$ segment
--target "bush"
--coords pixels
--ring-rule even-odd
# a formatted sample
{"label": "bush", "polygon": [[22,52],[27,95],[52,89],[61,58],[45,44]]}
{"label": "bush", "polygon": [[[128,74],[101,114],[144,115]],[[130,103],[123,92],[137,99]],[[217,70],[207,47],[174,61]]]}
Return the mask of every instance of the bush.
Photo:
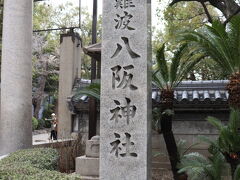
{"label": "bush", "polygon": [[38,126],[38,120],[34,117],[32,117],[32,130],[36,130]]}
{"label": "bush", "polygon": [[0,161],[0,179],[7,179],[16,180],[20,179],[29,180],[42,180],[40,179],[48,180],[52,179],[67,180],[75,180],[80,179],[80,178],[76,176],[72,176],[55,171],[57,169],[58,155],[56,150],[48,148],[38,148],[40,149],[35,149],[21,150],[11,154],[6,158]]}
{"label": "bush", "polygon": [[[55,105],[51,104],[48,104],[46,108],[43,112],[43,119],[46,119],[44,118],[49,119],[51,118],[51,114],[55,112],[54,111]],[[44,126],[46,128],[50,128],[51,126],[51,122],[49,121],[45,121]]]}
{"label": "bush", "polygon": [[58,155],[57,151],[55,149],[45,148],[38,148],[34,149],[29,149],[21,150],[11,154],[11,155],[6,158],[2,160],[1,165],[4,164],[10,164],[18,162],[19,163],[27,163],[32,165],[32,166],[40,169],[55,170],[57,169]]}
{"label": "bush", "polygon": [[41,119],[39,119],[38,122],[38,128],[36,129],[43,129],[45,126],[45,120]]}

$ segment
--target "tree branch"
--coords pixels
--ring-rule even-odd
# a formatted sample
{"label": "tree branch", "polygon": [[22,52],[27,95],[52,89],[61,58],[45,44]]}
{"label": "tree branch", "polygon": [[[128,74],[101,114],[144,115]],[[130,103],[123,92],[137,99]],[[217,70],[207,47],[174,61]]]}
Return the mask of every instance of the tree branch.
{"label": "tree branch", "polygon": [[203,7],[206,14],[208,18],[208,20],[211,24],[213,22],[212,18],[204,2],[200,2]]}
{"label": "tree branch", "polygon": [[230,20],[231,20],[233,16],[237,15],[240,11],[240,6],[233,14],[228,17],[224,23],[225,26]]}
{"label": "tree branch", "polygon": [[209,2],[210,4],[211,5],[221,11],[227,20],[230,16],[232,16],[236,15],[235,12],[240,6],[233,0],[172,0],[172,2],[168,5],[172,6],[176,4],[176,3],[183,2],[192,2],[196,1],[194,2],[204,3]]}
{"label": "tree branch", "polygon": [[[193,1],[197,2],[201,2],[199,3],[203,2],[204,3],[208,1],[210,2],[212,0],[174,0],[168,5],[171,6],[172,6],[177,3],[182,2],[195,2]],[[214,0],[214,1],[215,1],[216,0]]]}
{"label": "tree branch", "polygon": [[181,21],[190,20],[202,15],[206,14],[204,13],[198,13],[200,14],[196,14],[186,19],[187,18],[176,18],[176,20]]}

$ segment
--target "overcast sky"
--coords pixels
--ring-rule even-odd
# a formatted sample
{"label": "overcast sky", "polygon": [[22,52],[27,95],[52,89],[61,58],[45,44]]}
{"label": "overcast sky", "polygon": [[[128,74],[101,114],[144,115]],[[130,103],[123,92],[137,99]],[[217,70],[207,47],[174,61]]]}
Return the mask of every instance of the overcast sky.
{"label": "overcast sky", "polygon": [[[152,0],[152,25],[153,25],[159,29],[161,29],[163,25],[161,21],[160,23],[156,15],[156,9],[158,4],[158,0]],[[60,4],[64,4],[66,2],[71,2],[75,5],[78,6],[79,4],[79,0],[48,0],[46,1],[50,3],[54,6],[56,6]],[[93,0],[81,0],[81,3],[82,7],[86,7],[91,15],[92,13]],[[102,0],[98,0],[98,14],[101,14],[102,12]],[[161,8],[164,8],[166,4],[167,3],[163,3],[168,1],[169,0],[162,0]]]}

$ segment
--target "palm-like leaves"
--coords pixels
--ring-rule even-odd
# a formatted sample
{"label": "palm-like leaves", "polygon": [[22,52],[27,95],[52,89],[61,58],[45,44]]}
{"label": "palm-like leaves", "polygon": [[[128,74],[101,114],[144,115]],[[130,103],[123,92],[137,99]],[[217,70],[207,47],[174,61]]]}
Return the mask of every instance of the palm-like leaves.
{"label": "palm-like leaves", "polygon": [[213,117],[209,117],[207,118],[208,122],[214,126],[218,129],[220,134],[218,140],[218,145],[221,151],[224,152],[230,153],[235,152],[239,152],[240,150],[240,136],[239,132],[240,124],[240,111],[235,109],[231,109],[231,112],[229,120],[228,125],[223,125],[220,120],[217,119]]}
{"label": "palm-like leaves", "polygon": [[179,163],[179,168],[180,168],[179,172],[186,172],[190,180],[220,180],[223,178],[220,176],[224,175],[222,173],[227,171],[224,171],[223,170],[224,167],[225,169],[230,167],[226,164],[225,158],[219,149],[218,145],[216,141],[213,141],[208,138],[204,136],[199,136],[200,140],[209,144],[208,152],[212,155],[207,158],[200,154],[196,152],[187,154],[182,156],[181,161],[180,165]]}
{"label": "palm-like leaves", "polygon": [[100,100],[100,83],[93,83],[88,86],[82,89],[78,90],[76,94],[71,98],[74,100],[76,100],[82,97],[82,95],[85,95],[93,97],[97,99],[98,100]]}
{"label": "palm-like leaves", "polygon": [[200,55],[196,55],[192,56],[186,55],[187,47],[186,45],[181,46],[178,51],[174,53],[174,56],[168,64],[168,62],[165,58],[165,54],[164,53],[165,49],[165,45],[163,43],[162,47],[157,50],[156,57],[157,62],[153,69],[153,76],[152,76],[154,84],[161,89],[171,90],[177,86],[186,76],[199,61],[203,58],[202,54]]}
{"label": "palm-like leaves", "polygon": [[240,178],[240,164],[236,169],[235,171],[233,180],[239,180]]}
{"label": "palm-like leaves", "polygon": [[235,16],[237,17],[232,18],[231,22],[226,26],[225,26],[218,21],[216,21],[210,26],[206,25],[203,29],[197,32],[195,31],[185,31],[179,35],[181,41],[188,44],[191,48],[190,54],[201,54],[204,56],[209,56],[221,66],[223,70],[227,72],[228,74],[232,74],[240,71],[240,16]]}
{"label": "palm-like leaves", "polygon": [[195,152],[196,153],[190,153],[186,155],[185,154],[181,160],[181,164],[179,165],[180,169],[179,172],[186,172],[188,175],[189,179],[194,180],[221,180],[221,178],[223,167],[227,166],[226,165],[224,157],[221,153],[216,153],[211,156],[212,157],[207,158],[200,154]]}

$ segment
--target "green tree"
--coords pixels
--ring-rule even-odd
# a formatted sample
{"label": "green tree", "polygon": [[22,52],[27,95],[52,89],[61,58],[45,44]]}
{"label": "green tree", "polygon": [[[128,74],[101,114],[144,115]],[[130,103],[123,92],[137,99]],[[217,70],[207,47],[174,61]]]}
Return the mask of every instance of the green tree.
{"label": "green tree", "polygon": [[169,61],[166,60],[165,55],[165,45],[158,49],[156,56],[157,63],[154,68],[153,75],[153,80],[154,84],[158,87],[160,92],[161,114],[161,121],[160,119],[161,127],[161,131],[163,135],[166,145],[174,177],[175,180],[177,180],[183,175],[178,174],[178,170],[177,165],[180,161],[180,157],[179,156],[175,139],[172,130],[172,120],[174,113],[173,105],[174,97],[174,88],[178,86],[178,85],[186,76],[199,61],[202,58],[197,56],[189,58],[189,57],[184,55],[188,48],[184,45],[177,50],[174,54],[173,58]]}
{"label": "green tree", "polygon": [[213,117],[208,117],[207,121],[212,125],[219,131],[219,137],[215,140],[211,140],[207,137],[203,136],[199,136],[199,139],[209,145],[208,151],[211,156],[207,158],[198,153],[191,153],[183,156],[179,165],[180,171],[178,172],[186,172],[191,180],[201,180],[206,178],[210,180],[219,180],[223,179],[222,175],[226,175],[227,171],[230,166],[231,170],[232,180],[238,180],[240,177],[240,137],[239,133],[240,123],[240,110],[231,109],[229,120],[227,124],[223,123],[218,119]]}
{"label": "green tree", "polygon": [[[46,96],[57,96],[58,89],[59,57],[59,41],[60,33],[64,33],[64,31],[54,32],[47,31],[45,32],[37,32],[33,34],[33,94],[34,116],[38,119],[38,114],[42,104],[46,98]],[[45,3],[35,3],[34,7],[33,20],[33,24],[34,30],[44,30],[58,27],[77,26],[76,15],[79,10],[70,3],[67,3],[58,7],[54,8],[50,6]],[[63,13],[69,11],[69,14]],[[74,23],[76,24],[69,24]],[[62,12],[62,14],[59,13]],[[61,24],[58,23],[61,22]]]}
{"label": "green tree", "polygon": [[204,57],[209,57],[217,63],[221,67],[221,71],[229,75],[230,76],[229,80],[230,80],[229,84],[227,85],[227,89],[229,93],[229,105],[235,108],[240,109],[240,75],[240,40],[239,42],[240,36],[240,16],[236,16],[225,26],[219,21],[214,21],[212,25],[206,25],[204,28],[197,31],[185,31],[179,35],[179,40],[184,43],[188,43],[189,47],[192,47],[188,54],[198,54]]}
{"label": "green tree", "polygon": [[231,165],[232,178],[234,176],[234,172],[235,172],[238,165],[240,165],[240,154],[239,156],[240,150],[240,137],[239,133],[240,123],[240,111],[238,110],[232,109],[230,115],[229,121],[227,125],[222,124],[221,121],[216,118],[212,117],[207,117],[208,122],[217,128],[220,134],[217,140],[217,146],[219,150],[220,153],[225,156],[226,161]]}
{"label": "green tree", "polygon": [[[82,11],[82,16],[83,22],[82,20],[80,35],[82,39],[83,44],[82,42],[83,47],[87,47],[87,46],[91,45],[92,41],[92,18],[87,10],[83,8]],[[89,56],[82,53],[82,77],[86,79],[90,79],[91,59]],[[97,25],[97,41],[100,42],[101,40],[101,30],[102,18],[101,14],[98,18]]]}
{"label": "green tree", "polygon": [[[159,20],[164,22],[164,32],[159,31],[155,31],[153,44],[154,52],[156,52],[157,47],[164,41],[168,42],[166,46],[167,51],[173,51],[178,45],[177,39],[179,35],[179,31],[188,30],[194,30],[198,29],[208,23],[208,18],[205,12],[200,3],[192,2],[182,2],[178,3],[174,6],[167,6],[165,9],[161,8],[163,2],[161,1],[158,8],[157,13]],[[209,59],[205,59],[205,60],[201,62],[192,70],[187,78],[191,80],[196,80],[223,79],[225,74],[220,74],[218,70],[217,64],[213,61]],[[218,14],[213,7],[209,7],[208,10],[212,15],[213,19],[217,18]],[[214,66],[216,68],[210,68]]]}
{"label": "green tree", "polygon": [[187,2],[194,1],[202,5],[202,7],[204,10],[206,14],[208,14],[209,23],[210,22],[212,22],[211,15],[211,13],[209,13],[208,8],[209,6],[206,5],[211,5],[211,7],[213,7],[219,10],[224,16],[226,20],[225,19],[225,24],[234,16],[240,12],[239,0],[204,0],[172,0],[172,3],[171,1],[170,6],[172,6],[180,2]]}
{"label": "green tree", "polygon": [[[40,32],[34,33],[33,54],[33,104],[35,108],[35,117],[37,117],[39,111],[42,103],[45,99],[46,95],[57,96],[58,89],[59,67],[59,49],[60,47],[59,42],[59,38],[61,33],[66,33],[66,30],[62,30],[60,31],[54,31]],[[74,6],[72,3],[66,2],[68,3],[62,4],[55,8],[44,3],[35,3],[34,9],[33,22],[35,30],[40,30],[56,28],[77,27],[79,26],[79,8]],[[79,32],[80,36],[82,40],[82,45],[87,46],[91,44],[91,17],[86,9],[82,9],[82,20],[81,29],[75,29],[75,32]],[[82,78],[90,78],[90,58],[82,53],[81,52],[82,60]],[[97,30],[98,28],[98,39],[102,38],[101,37],[101,17],[99,17]]]}

